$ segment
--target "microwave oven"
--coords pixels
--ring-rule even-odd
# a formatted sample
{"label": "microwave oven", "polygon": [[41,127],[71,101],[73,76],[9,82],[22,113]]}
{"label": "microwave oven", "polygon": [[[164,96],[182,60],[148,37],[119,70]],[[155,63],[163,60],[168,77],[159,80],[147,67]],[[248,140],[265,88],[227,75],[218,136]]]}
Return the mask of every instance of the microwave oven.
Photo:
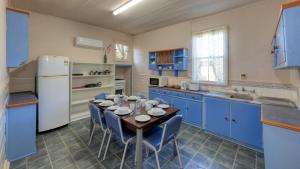
{"label": "microwave oven", "polygon": [[168,85],[168,77],[150,77],[149,80],[149,85],[151,86],[164,87]]}

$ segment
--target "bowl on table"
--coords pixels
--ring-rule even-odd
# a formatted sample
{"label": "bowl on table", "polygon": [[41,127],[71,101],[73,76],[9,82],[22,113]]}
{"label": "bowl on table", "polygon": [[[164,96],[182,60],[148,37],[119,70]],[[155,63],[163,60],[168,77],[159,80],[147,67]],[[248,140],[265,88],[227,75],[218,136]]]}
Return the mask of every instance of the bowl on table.
{"label": "bowl on table", "polygon": [[114,102],[113,102],[109,100],[106,100],[102,102],[98,105],[106,107],[114,105]]}
{"label": "bowl on table", "polygon": [[121,107],[117,108],[114,112],[115,114],[120,115],[127,115],[131,113],[133,111],[128,107]]}

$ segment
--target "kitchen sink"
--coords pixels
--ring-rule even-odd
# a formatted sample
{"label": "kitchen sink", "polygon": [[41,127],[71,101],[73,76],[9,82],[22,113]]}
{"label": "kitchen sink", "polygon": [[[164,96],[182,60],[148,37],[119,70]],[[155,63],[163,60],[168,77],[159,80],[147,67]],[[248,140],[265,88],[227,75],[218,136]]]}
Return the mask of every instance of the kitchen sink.
{"label": "kitchen sink", "polygon": [[247,94],[228,94],[230,98],[237,99],[246,100],[253,101],[254,100],[253,97]]}

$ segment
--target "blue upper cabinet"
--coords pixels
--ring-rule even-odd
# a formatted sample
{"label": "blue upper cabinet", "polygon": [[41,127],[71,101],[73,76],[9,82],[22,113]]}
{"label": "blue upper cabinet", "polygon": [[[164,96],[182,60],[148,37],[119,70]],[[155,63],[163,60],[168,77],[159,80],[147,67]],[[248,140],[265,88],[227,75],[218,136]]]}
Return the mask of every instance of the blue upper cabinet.
{"label": "blue upper cabinet", "polygon": [[296,6],[298,5],[296,4],[287,3],[282,5],[282,9],[280,19],[277,26],[276,32],[273,39],[272,44],[273,48],[271,54],[272,52],[273,58],[273,68],[276,69],[291,68],[296,67],[300,67],[300,50],[299,46],[300,40],[300,30],[299,32],[300,24],[300,6]]}
{"label": "blue upper cabinet", "polygon": [[162,71],[173,71],[175,76],[178,76],[179,72],[182,71],[186,71],[188,70],[188,66],[189,58],[188,60],[189,53],[188,49],[184,48],[180,48],[176,49],[172,49],[159,51],[153,51],[149,52],[149,69],[151,70],[158,71],[159,75],[162,75]]}
{"label": "blue upper cabinet", "polygon": [[28,58],[29,52],[29,13],[23,12],[17,10],[11,9],[8,8],[6,12],[7,28],[6,40],[7,60],[7,67],[12,68],[16,68],[20,66],[25,63]]}
{"label": "blue upper cabinet", "polygon": [[261,106],[256,104],[245,103],[236,101],[231,102],[231,136],[232,138],[241,142],[255,147],[259,149],[262,149],[262,125],[260,122],[260,118]]}

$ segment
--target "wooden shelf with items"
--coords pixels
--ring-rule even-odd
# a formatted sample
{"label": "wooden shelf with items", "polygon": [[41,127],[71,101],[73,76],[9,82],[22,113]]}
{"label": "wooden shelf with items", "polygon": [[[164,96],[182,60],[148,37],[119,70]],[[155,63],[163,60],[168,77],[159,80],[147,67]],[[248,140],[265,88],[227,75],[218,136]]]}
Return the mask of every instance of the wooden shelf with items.
{"label": "wooden shelf with items", "polygon": [[157,51],[150,51],[149,54],[149,69],[151,70],[158,71],[159,75],[162,75],[162,71],[173,71],[175,76],[178,76],[179,72],[182,71],[187,71],[188,69],[188,56],[189,54],[188,49],[184,48],[178,48],[174,49],[170,49]]}

